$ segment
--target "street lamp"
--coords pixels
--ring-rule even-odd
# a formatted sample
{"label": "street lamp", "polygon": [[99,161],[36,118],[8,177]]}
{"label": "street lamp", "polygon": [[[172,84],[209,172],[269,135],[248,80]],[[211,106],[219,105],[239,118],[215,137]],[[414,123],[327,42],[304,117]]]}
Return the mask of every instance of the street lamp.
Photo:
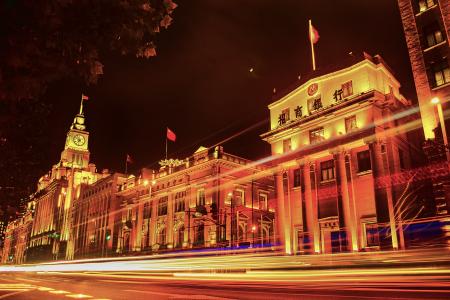
{"label": "street lamp", "polygon": [[443,113],[442,105],[440,100],[438,97],[434,97],[431,101],[432,104],[436,105],[438,113],[439,120],[442,132],[443,140],[444,144],[444,148],[446,155],[447,161],[450,162],[450,153],[448,147],[449,147],[447,135],[446,130]]}

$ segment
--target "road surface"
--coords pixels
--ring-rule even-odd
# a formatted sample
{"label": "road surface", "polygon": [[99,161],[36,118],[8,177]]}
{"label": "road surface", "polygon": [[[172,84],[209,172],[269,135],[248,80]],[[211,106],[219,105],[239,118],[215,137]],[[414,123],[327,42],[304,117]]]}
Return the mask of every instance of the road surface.
{"label": "road surface", "polygon": [[145,299],[295,299],[450,299],[450,249],[420,249],[422,250],[307,256],[290,256],[272,255],[265,253],[243,253],[231,255],[210,255],[194,257],[183,257],[163,256],[114,258],[64,262],[57,262],[17,266],[0,266],[0,299],[130,299],[134,300]]}
{"label": "road surface", "polygon": [[309,276],[299,276],[288,272],[263,274],[259,273],[242,274],[236,273],[227,274],[195,273],[170,274],[126,273],[108,272],[91,273],[83,272],[61,273],[53,272],[37,273],[25,272],[0,274],[0,299],[131,299],[135,300],[146,299],[450,299],[450,275],[443,273],[422,275],[420,271],[415,274],[401,275],[389,275],[384,272],[372,273],[366,271],[354,275],[349,271],[340,270],[339,273],[333,273]]}

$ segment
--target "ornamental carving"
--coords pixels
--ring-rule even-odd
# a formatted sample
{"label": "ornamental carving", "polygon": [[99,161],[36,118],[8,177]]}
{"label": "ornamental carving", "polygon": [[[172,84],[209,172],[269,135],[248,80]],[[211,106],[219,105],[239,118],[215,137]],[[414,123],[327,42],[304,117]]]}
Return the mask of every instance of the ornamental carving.
{"label": "ornamental carving", "polygon": [[175,159],[166,159],[159,161],[159,163],[161,167],[167,167],[165,166],[172,167],[176,167],[184,164],[185,162],[183,160]]}

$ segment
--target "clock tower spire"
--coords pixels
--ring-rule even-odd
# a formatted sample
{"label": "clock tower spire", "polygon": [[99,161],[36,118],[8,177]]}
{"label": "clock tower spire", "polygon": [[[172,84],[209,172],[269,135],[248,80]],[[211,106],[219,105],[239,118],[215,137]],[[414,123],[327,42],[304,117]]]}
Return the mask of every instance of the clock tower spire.
{"label": "clock tower spire", "polygon": [[64,149],[61,154],[61,164],[68,167],[72,167],[84,169],[88,167],[89,163],[89,159],[90,153],[88,147],[88,143],[89,133],[86,129],[84,112],[83,111],[83,102],[87,100],[88,96],[82,95],[79,113],[75,117],[73,122],[67,134],[66,141]]}

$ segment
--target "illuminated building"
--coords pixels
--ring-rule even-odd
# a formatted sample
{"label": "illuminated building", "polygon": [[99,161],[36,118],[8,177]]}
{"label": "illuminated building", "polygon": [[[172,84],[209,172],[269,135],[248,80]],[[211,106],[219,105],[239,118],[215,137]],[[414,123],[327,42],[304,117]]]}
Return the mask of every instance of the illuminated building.
{"label": "illuminated building", "polygon": [[[441,118],[443,123],[446,113],[440,118],[437,109],[442,108],[444,112],[449,111],[450,105],[450,48],[449,44],[450,30],[450,4],[448,0],[398,0],[402,20],[412,68],[424,131],[425,139],[424,149],[430,163],[434,163],[445,160],[445,150],[443,146],[443,132],[440,125]],[[444,215],[449,212],[450,198],[450,181],[448,177],[433,177],[433,192],[436,205],[437,214]],[[450,130],[449,122],[447,120],[446,125],[446,133]],[[440,163],[441,169],[447,170],[448,166]],[[434,103],[430,100],[437,97],[440,103]]]}
{"label": "illuminated building", "polygon": [[5,235],[3,243],[2,254],[2,263],[10,263],[13,261],[14,241],[13,239],[14,235],[14,230],[16,226],[15,221],[11,221],[13,222],[9,222],[7,226],[5,231]]}
{"label": "illuminated building", "polygon": [[148,252],[163,251],[167,249],[174,249],[229,246],[238,247],[269,245],[275,243],[274,220],[275,204],[272,174],[264,172],[264,167],[254,165],[249,161],[223,152],[222,147],[211,149],[201,147],[190,157],[184,160],[166,160],[161,162],[162,166],[158,172],[144,169],[140,178],[130,177],[122,185],[117,195],[122,199],[121,215],[116,215],[112,239],[112,250],[118,253],[137,252],[141,251]]}
{"label": "illuminated building", "polygon": [[4,239],[6,229],[7,225],[7,222],[6,222],[2,220],[0,220],[0,245]]}
{"label": "illuminated building", "polygon": [[401,247],[402,237],[397,236],[394,207],[404,187],[404,182],[392,182],[395,175],[410,167],[410,151],[406,134],[410,103],[399,92],[400,84],[380,56],[371,57],[366,53],[362,56],[349,56],[341,67],[315,72],[270,104],[270,130],[261,137],[270,144],[274,158],[275,183],[277,198],[277,218],[280,240],[284,245],[287,253],[327,253]]}
{"label": "illuminated building", "polygon": [[96,257],[107,256],[112,254],[113,235],[117,236],[114,230],[114,221],[117,215],[121,217],[120,207],[121,203],[117,196],[118,189],[126,179],[125,175],[117,173],[111,175],[105,170],[103,173],[103,178],[92,184],[81,184],[80,187],[79,197],[74,199],[72,210],[71,231],[70,242],[73,246],[67,253],[67,259],[71,259],[83,257]]}
{"label": "illuminated building", "polygon": [[449,64],[450,56],[449,44],[450,16],[450,3],[446,0],[398,0],[413,72],[422,118],[425,137],[427,139],[432,139],[435,137],[434,130],[438,126],[439,122],[435,109],[430,101],[434,97],[438,96],[446,104],[450,99],[450,69]]}
{"label": "illuminated building", "polygon": [[32,202],[30,202],[30,205],[22,217],[15,220],[9,223],[6,230],[6,234],[2,257],[2,263],[9,263],[20,264],[25,262],[26,258],[28,245],[33,219],[33,211]]}
{"label": "illuminated building", "polygon": [[97,174],[95,165],[89,163],[89,157],[88,142],[89,134],[86,130],[84,114],[81,106],[79,114],[77,114],[68,132],[64,149],[61,154],[60,160],[52,169],[48,174],[40,178],[36,192],[32,195],[32,199],[36,204],[27,257],[29,261],[37,260],[64,259],[66,255],[66,251],[70,250],[71,244],[68,245],[71,221],[70,214],[73,199],[78,196],[76,193],[80,184],[89,184],[94,183],[97,179],[102,177],[102,174]]}

